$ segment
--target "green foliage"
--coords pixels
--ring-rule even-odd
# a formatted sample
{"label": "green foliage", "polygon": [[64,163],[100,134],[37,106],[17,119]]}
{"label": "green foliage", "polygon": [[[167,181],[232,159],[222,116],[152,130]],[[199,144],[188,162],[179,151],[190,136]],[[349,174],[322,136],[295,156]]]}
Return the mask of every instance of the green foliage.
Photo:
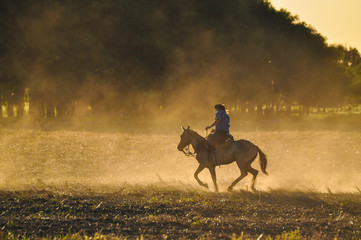
{"label": "green foliage", "polygon": [[283,233],[281,236],[278,236],[274,239],[281,240],[298,240],[307,239],[303,237],[300,234],[299,230],[298,229],[293,231]]}
{"label": "green foliage", "polygon": [[155,204],[159,203],[159,201],[158,197],[154,197],[156,196],[152,197],[151,197],[149,201],[151,204]]}

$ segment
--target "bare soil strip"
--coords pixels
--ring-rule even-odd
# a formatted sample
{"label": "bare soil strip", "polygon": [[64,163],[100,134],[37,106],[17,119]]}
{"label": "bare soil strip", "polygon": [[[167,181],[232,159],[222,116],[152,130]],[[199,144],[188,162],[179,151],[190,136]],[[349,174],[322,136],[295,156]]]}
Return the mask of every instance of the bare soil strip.
{"label": "bare soil strip", "polygon": [[4,190],[0,192],[0,226],[3,236],[9,231],[17,236],[38,237],[49,237],[62,236],[72,233],[79,233],[90,236],[100,232],[107,235],[127,237],[131,239],[142,236],[148,239],[160,239],[164,238],[177,239],[193,239],[203,237],[209,239],[229,239],[233,236],[242,236],[256,239],[262,234],[266,236],[276,237],[284,233],[299,230],[301,236],[309,238],[328,239],[348,239],[361,237],[361,199],[359,193],[340,194],[308,192],[294,192],[278,190],[253,193],[245,191],[237,191],[230,193],[213,193],[185,186],[181,187],[161,185],[135,186],[126,185],[117,187],[100,187],[96,189],[74,186],[67,186],[61,189],[36,189],[16,191]]}

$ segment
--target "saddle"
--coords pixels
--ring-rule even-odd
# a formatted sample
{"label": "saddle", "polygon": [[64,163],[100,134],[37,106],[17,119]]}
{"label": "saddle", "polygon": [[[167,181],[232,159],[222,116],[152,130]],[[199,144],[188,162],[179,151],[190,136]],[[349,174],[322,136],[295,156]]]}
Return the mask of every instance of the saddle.
{"label": "saddle", "polygon": [[225,142],[220,142],[216,143],[216,146],[214,146],[207,141],[205,143],[205,147],[207,151],[207,155],[208,161],[213,163],[215,166],[219,166],[220,165],[218,162],[217,155],[218,151],[226,148],[230,146],[230,144],[234,141],[233,136],[229,134],[231,136],[224,141]]}
{"label": "saddle", "polygon": [[220,142],[216,144],[216,149],[220,149],[225,148],[229,146],[230,146],[231,142],[235,141],[234,140],[232,135],[231,134],[227,134],[228,138],[223,142]]}

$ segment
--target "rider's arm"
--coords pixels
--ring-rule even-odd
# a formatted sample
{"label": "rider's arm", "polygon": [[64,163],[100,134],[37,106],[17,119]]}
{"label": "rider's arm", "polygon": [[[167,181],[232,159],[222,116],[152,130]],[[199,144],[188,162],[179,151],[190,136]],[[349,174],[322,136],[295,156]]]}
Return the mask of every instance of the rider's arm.
{"label": "rider's arm", "polygon": [[220,119],[216,119],[210,126],[206,127],[206,131],[207,130],[213,127],[214,126],[218,125],[221,121]]}

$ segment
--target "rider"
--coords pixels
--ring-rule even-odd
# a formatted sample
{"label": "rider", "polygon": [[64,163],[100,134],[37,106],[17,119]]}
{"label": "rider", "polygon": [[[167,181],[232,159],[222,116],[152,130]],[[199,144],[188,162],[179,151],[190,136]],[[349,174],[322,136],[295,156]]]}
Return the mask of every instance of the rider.
{"label": "rider", "polygon": [[206,127],[206,131],[214,126],[215,126],[215,131],[214,133],[209,135],[207,139],[210,144],[215,147],[222,145],[227,141],[234,140],[232,135],[229,133],[230,123],[230,118],[228,114],[226,112],[225,106],[222,104],[217,104],[213,107],[217,110],[215,116],[215,120],[211,125]]}

